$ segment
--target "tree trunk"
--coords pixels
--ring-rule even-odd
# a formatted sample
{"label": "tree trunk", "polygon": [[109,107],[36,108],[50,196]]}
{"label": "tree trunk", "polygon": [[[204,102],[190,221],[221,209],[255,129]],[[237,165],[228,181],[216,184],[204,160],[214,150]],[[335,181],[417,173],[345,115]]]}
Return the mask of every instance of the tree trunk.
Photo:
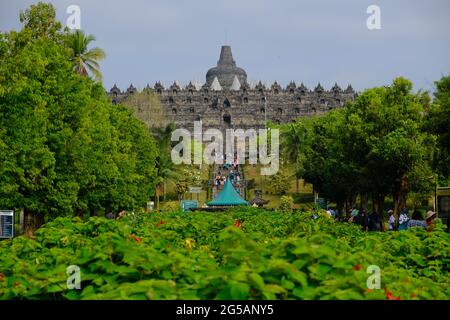
{"label": "tree trunk", "polygon": [[383,198],[381,195],[373,194],[372,197],[372,211],[381,216]]}
{"label": "tree trunk", "polygon": [[159,210],[159,203],[160,189],[160,185],[158,185],[156,186],[155,195],[155,206],[156,210]]}
{"label": "tree trunk", "polygon": [[408,185],[406,176],[404,176],[401,180],[399,186],[393,195],[394,203],[394,215],[398,216],[400,211],[405,207],[406,207],[406,197],[408,190]]}
{"label": "tree trunk", "polygon": [[361,206],[360,204],[361,209],[362,209],[366,210],[367,208],[368,200],[368,196],[365,194],[360,196],[360,202]]}
{"label": "tree trunk", "polygon": [[34,225],[35,229],[36,229],[40,228],[45,222],[45,218],[44,214],[40,213],[37,213],[35,216],[35,227]]}
{"label": "tree trunk", "polygon": [[166,184],[166,180],[164,180],[163,183],[163,201],[167,200],[166,199],[166,186],[167,188]]}
{"label": "tree trunk", "polygon": [[394,214],[398,215],[401,210],[406,207],[406,200],[404,195],[403,194],[399,194],[395,197],[394,198],[395,203],[394,206]]}
{"label": "tree trunk", "polygon": [[394,216],[397,217],[399,216],[399,211],[400,213],[399,206],[398,196],[397,194],[393,194],[394,210],[393,208],[394,213]]}
{"label": "tree trunk", "polygon": [[32,213],[25,208],[24,211],[24,222],[25,228],[24,233],[29,236],[33,236],[32,235],[34,231],[34,218]]}
{"label": "tree trunk", "polygon": [[[343,215],[344,202],[338,202],[337,205],[335,219],[341,220]],[[346,201],[345,202],[346,204]]]}
{"label": "tree trunk", "polygon": [[384,200],[385,196],[380,194],[374,194],[372,197],[372,206],[373,212],[375,212],[378,216],[380,220],[381,224],[381,231],[384,231],[384,219],[383,210]]}
{"label": "tree trunk", "polygon": [[23,211],[25,211],[23,207],[20,208],[19,223],[20,227],[19,230],[19,234],[23,234],[25,229],[25,222],[24,218],[25,212]]}

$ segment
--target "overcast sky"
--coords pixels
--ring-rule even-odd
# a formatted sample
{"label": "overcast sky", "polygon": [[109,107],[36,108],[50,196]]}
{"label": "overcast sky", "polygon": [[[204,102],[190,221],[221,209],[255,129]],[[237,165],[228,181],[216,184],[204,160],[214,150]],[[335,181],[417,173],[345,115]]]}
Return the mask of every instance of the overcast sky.
{"label": "overcast sky", "polygon": [[[402,75],[413,81],[416,90],[420,88],[432,90],[434,81],[450,73],[450,0],[418,0],[346,0],[339,1],[309,0],[204,0],[179,1],[171,0],[53,0],[59,19],[65,23],[68,16],[65,9],[73,3],[81,8],[81,28],[97,37],[95,44],[106,51],[107,57],[101,64],[105,87],[109,90],[115,82],[122,89],[126,89],[131,82],[139,88],[159,80],[167,86],[176,80],[181,84],[186,84],[191,80],[204,81],[207,70],[216,65],[221,45],[228,44],[232,46],[233,55],[237,65],[245,69],[249,80],[261,80],[270,85],[275,79],[285,87],[292,79],[298,84],[303,81],[307,87],[314,88],[319,81],[327,90],[336,82],[344,88],[350,82],[356,90],[389,84],[393,78]],[[7,31],[21,28],[18,19],[19,11],[38,1],[16,0],[0,0],[0,30]],[[373,3],[381,8],[381,30],[369,30],[366,25],[367,7]]]}

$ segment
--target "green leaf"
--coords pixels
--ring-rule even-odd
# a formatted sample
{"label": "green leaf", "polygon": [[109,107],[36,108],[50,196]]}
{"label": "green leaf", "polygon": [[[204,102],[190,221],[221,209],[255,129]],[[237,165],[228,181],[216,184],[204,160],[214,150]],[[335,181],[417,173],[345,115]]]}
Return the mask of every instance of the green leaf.
{"label": "green leaf", "polygon": [[252,273],[248,275],[249,279],[259,290],[263,290],[265,285],[264,280],[259,274],[255,273]]}
{"label": "green leaf", "polygon": [[284,277],[282,277],[281,280],[281,286],[286,289],[289,290],[291,290],[295,288],[295,284],[291,281],[288,280]]}
{"label": "green leaf", "polygon": [[236,300],[243,300],[247,299],[249,292],[250,288],[248,285],[248,284],[237,282],[230,284],[230,289],[231,299]]}

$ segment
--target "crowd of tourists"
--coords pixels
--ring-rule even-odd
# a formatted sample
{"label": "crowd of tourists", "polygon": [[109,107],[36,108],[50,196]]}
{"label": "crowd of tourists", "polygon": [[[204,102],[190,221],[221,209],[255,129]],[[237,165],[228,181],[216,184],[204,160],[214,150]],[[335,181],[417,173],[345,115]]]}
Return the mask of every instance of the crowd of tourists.
{"label": "crowd of tourists", "polygon": [[[436,213],[430,210],[426,213],[425,218],[419,210],[414,210],[411,215],[407,208],[403,208],[398,217],[395,216],[393,210],[389,210],[388,213],[389,217],[387,223],[387,231],[399,231],[414,228],[423,228],[428,230],[432,230],[436,220]],[[380,217],[376,212],[368,212],[364,209],[359,210],[354,208],[345,213],[344,211],[329,209],[326,212],[337,221],[342,222],[354,223],[360,225],[363,230],[368,231],[382,231],[386,230]],[[448,231],[450,232],[450,222],[447,222]]]}
{"label": "crowd of tourists", "polygon": [[219,186],[223,186],[227,180],[228,179],[229,179],[233,186],[238,187],[240,187],[239,186],[241,179],[240,173],[237,171],[230,170],[229,174],[228,172],[228,177],[224,174],[223,174],[219,171],[214,180],[214,186],[218,187]]}
{"label": "crowd of tourists", "polygon": [[[239,164],[238,157],[236,151],[233,156],[231,153],[225,155],[225,162],[217,173],[214,180],[214,186],[216,187],[223,186],[228,178],[230,181],[234,187],[239,188],[240,186],[241,177]],[[220,156],[223,158],[223,155]]]}

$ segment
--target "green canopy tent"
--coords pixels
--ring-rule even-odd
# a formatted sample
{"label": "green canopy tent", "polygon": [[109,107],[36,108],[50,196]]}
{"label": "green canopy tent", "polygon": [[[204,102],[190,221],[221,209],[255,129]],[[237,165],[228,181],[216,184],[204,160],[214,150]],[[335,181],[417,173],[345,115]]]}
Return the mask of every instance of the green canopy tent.
{"label": "green canopy tent", "polygon": [[225,184],[223,188],[220,192],[213,200],[206,204],[209,206],[238,206],[242,205],[247,206],[250,204],[247,201],[240,196],[231,183],[229,179],[228,179]]}

